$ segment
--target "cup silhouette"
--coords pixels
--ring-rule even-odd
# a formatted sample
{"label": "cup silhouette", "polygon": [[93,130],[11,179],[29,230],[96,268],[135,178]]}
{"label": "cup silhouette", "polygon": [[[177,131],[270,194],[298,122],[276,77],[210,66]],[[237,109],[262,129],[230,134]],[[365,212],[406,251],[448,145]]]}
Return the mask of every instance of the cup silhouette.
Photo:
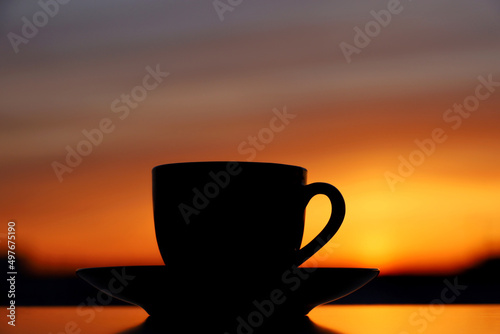
{"label": "cup silhouette", "polygon": [[[202,298],[217,302],[216,307],[221,312],[234,311],[244,304],[251,303],[257,296],[267,293],[282,282],[286,271],[303,263],[322,247],[337,231],[341,225],[345,214],[345,205],[343,197],[335,187],[326,183],[315,183],[306,185],[306,169],[297,166],[269,163],[221,161],[217,162],[192,162],[161,165],[153,168],[153,198],[155,231],[160,252],[166,266],[177,279],[177,284],[190,289],[183,289],[182,296],[178,296],[178,302],[187,307],[190,300]],[[305,209],[310,199],[317,194],[325,194],[331,202],[332,213],[323,230],[309,243],[301,249],[304,226]]]}

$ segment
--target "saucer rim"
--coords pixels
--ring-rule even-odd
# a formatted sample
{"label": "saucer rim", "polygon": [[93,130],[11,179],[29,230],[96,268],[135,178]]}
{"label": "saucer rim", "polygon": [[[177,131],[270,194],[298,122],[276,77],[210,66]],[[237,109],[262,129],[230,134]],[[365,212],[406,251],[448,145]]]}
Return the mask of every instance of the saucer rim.
{"label": "saucer rim", "polygon": [[[296,304],[295,311],[290,314],[295,313],[306,316],[312,309],[318,306],[329,303],[347,296],[360,289],[377,277],[380,273],[379,268],[332,267],[298,267],[301,269],[314,268],[315,276],[324,274],[324,276],[335,275],[334,272],[342,273],[351,272],[347,275],[356,275],[356,272],[360,273],[360,277],[365,277],[362,284],[357,284],[355,288],[347,289],[345,292],[328,297],[322,301],[314,297],[308,301],[304,300]],[[80,268],[76,270],[76,275],[81,279],[98,290],[103,292],[114,298],[133,305],[140,307],[144,310],[151,316],[158,314],[159,309],[153,301],[147,302],[140,302],[131,298],[111,293],[103,290],[101,286],[93,281],[91,271],[98,275],[98,272],[108,272],[114,269],[121,270],[119,269],[130,268],[150,270],[152,274],[161,270],[160,274],[164,276],[167,272],[165,265],[148,265],[144,266],[138,265],[136,266],[124,266],[100,267]],[[88,272],[90,277],[86,277]],[[313,274],[312,270],[309,274]]]}
{"label": "saucer rim", "polygon": [[[125,268],[166,268],[166,265],[121,265],[119,266],[108,266],[92,267],[78,268],[74,271],[77,273],[86,270],[106,269]],[[380,273],[380,269],[378,268],[351,267],[297,267],[300,269],[309,269],[338,270],[355,270],[372,271],[376,271]]]}

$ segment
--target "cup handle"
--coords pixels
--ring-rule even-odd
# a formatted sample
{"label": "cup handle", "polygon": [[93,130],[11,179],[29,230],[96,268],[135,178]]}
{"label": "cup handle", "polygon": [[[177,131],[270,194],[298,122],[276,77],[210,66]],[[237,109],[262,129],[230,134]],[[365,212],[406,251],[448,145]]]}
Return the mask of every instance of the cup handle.
{"label": "cup handle", "polygon": [[332,210],[330,218],[323,230],[311,241],[297,252],[296,262],[296,266],[300,265],[311,257],[329,241],[333,237],[340,227],[343,221],[345,214],[345,202],[343,197],[337,188],[327,183],[317,182],[319,183],[313,183],[305,186],[304,199],[304,209],[315,195],[322,194],[327,196],[331,203]]}

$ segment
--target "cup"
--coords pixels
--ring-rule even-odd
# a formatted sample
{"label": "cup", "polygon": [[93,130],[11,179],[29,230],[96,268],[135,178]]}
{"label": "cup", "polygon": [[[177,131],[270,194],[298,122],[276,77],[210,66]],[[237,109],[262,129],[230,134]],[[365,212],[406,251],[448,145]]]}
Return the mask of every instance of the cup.
{"label": "cup", "polygon": [[[277,277],[290,267],[300,265],[321,248],[339,230],[345,214],[345,205],[343,197],[335,187],[326,183],[314,183],[306,185],[306,169],[296,166],[272,163],[225,161],[194,162],[167,164],[154,167],[152,172],[154,217],[156,237],[161,255],[168,269],[179,274],[184,279],[197,275],[208,275],[217,267],[218,282],[225,282],[239,288],[272,277]],[[309,243],[301,249],[304,226],[305,209],[311,198],[318,194],[324,194],[329,198],[332,208],[331,216],[322,231]]]}

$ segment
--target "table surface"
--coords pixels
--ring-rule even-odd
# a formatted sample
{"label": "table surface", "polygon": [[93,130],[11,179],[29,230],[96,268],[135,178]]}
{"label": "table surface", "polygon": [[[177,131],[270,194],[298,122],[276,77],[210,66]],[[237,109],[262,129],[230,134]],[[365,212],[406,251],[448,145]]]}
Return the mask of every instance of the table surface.
{"label": "table surface", "polygon": [[[423,333],[430,334],[437,333],[441,334],[451,333],[455,334],[468,333],[500,333],[500,305],[455,305],[427,304],[425,305],[326,305],[318,307],[309,313],[311,324],[310,329],[305,333],[337,333],[404,334]],[[16,307],[15,327],[7,324],[9,320],[5,315],[2,316],[1,333],[15,333],[82,334],[87,333],[98,334],[105,333],[122,334],[145,333],[143,325],[148,316],[141,308],[132,306],[90,306],[82,307]]]}

